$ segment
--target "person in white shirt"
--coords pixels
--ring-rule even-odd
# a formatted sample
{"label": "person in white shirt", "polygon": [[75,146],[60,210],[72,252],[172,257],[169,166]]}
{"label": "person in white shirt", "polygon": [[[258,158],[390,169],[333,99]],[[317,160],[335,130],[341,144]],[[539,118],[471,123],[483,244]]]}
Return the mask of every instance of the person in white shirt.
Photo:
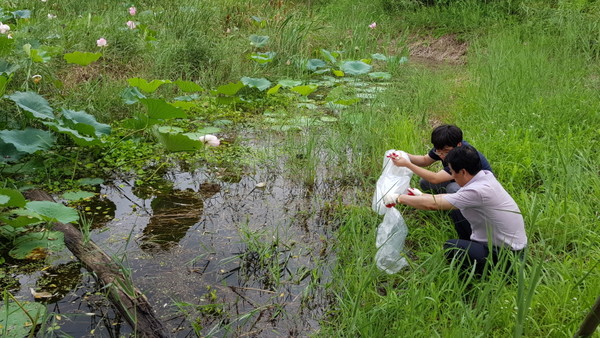
{"label": "person in white shirt", "polygon": [[476,273],[481,275],[487,262],[496,263],[502,251],[512,252],[520,256],[527,245],[527,237],[525,232],[524,221],[519,208],[512,197],[505,190],[490,171],[483,170],[480,158],[477,151],[471,146],[466,145],[453,148],[446,157],[452,177],[461,188],[455,193],[434,195],[424,194],[418,196],[390,194],[383,197],[386,205],[398,203],[425,210],[460,210],[464,217],[468,222],[472,231],[469,239],[449,239],[444,245],[448,260],[461,259],[463,269],[470,269],[474,263]]}

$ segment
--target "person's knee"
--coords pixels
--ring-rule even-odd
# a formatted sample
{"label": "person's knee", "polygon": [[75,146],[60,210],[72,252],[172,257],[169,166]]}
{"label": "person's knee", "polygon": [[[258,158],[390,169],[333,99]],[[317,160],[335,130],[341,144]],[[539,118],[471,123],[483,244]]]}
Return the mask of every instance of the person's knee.
{"label": "person's knee", "polygon": [[426,180],[421,178],[419,182],[420,189],[424,191],[428,191],[432,189],[431,183]]}
{"label": "person's knee", "polygon": [[446,187],[446,193],[452,194],[450,193],[456,193],[460,188],[460,186],[455,182],[450,182]]}

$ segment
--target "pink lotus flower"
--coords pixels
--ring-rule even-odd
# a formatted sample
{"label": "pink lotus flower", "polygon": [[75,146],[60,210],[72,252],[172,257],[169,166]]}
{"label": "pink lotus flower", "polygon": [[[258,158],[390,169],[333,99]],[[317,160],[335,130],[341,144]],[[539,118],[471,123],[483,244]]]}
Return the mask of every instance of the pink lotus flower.
{"label": "pink lotus flower", "polygon": [[134,29],[136,28],[136,24],[135,22],[130,20],[131,21],[127,21],[126,24],[128,28],[133,30]]}
{"label": "pink lotus flower", "polygon": [[371,29],[375,29],[377,25],[376,22],[372,22],[374,23],[371,23],[368,27]]}
{"label": "pink lotus flower", "polygon": [[200,141],[209,146],[211,146],[215,147],[220,145],[220,141],[216,136],[208,134],[200,137],[199,138]]}
{"label": "pink lotus flower", "polygon": [[10,26],[6,24],[3,24],[1,21],[0,24],[0,34],[5,34],[9,32],[10,30]]}
{"label": "pink lotus flower", "polygon": [[136,15],[137,11],[136,7],[133,6],[129,8],[128,11],[131,16],[132,16]]}
{"label": "pink lotus flower", "polygon": [[106,39],[105,38],[101,38],[96,41],[98,47],[106,47],[108,44]]}

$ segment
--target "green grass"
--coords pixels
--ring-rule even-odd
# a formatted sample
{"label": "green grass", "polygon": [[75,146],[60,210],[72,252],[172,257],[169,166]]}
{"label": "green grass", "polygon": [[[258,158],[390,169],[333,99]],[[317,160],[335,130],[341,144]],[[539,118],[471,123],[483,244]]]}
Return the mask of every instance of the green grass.
{"label": "green grass", "polygon": [[[289,138],[288,154],[293,160],[288,173],[310,186],[318,180],[322,167],[355,190],[354,196],[339,196],[344,202],[335,205],[340,226],[336,241],[337,262],[330,287],[336,301],[322,323],[318,336],[494,336],[569,336],[574,334],[600,289],[599,251],[600,234],[597,206],[600,189],[598,172],[600,111],[599,25],[597,18],[599,6],[594,1],[558,2],[525,0],[513,1],[431,1],[431,6],[408,0],[351,1],[347,0],[285,1],[280,8],[275,1],[137,1],[138,14],[133,18],[126,12],[131,3],[116,1],[62,1],[16,0],[5,4],[5,10],[32,9],[32,19],[11,24],[15,42],[55,48],[60,51],[49,63],[27,63],[22,53],[9,54],[0,45],[0,57],[23,65],[9,83],[8,92],[31,89],[47,97],[54,106],[85,110],[105,122],[129,118],[139,109],[122,103],[120,95],[130,77],[171,80],[190,79],[210,90],[244,76],[309,80],[312,76],[296,65],[317,56],[320,49],[343,50],[343,58],[360,59],[375,53],[406,56],[406,40],[419,35],[443,36],[448,33],[469,44],[466,65],[420,65],[412,63],[387,67],[393,76],[391,87],[369,104],[356,105],[337,113],[338,124],[304,131]],[[513,196],[522,210],[530,243],[526,263],[511,283],[495,271],[485,280],[461,281],[454,266],[447,264],[440,249],[445,240],[454,236],[452,226],[444,213],[401,209],[409,227],[407,243],[411,267],[388,277],[375,267],[375,230],[381,219],[368,207],[384,151],[393,148],[424,155],[428,150],[431,128],[438,123],[455,123],[465,131],[465,138],[486,155],[501,183]],[[230,108],[237,121],[279,108],[275,97]],[[59,55],[75,51],[104,52],[100,61],[86,68],[67,64]],[[0,108],[2,128],[20,128],[28,123],[10,104]],[[274,62],[261,66],[247,57],[250,52],[276,51]],[[220,110],[208,99],[198,105],[198,120],[209,119]],[[250,46],[250,34],[270,36],[269,45],[259,48]],[[128,30],[124,23],[131,18],[148,29]],[[34,86],[28,78],[33,74],[43,74],[43,83]],[[101,49],[95,45],[98,38],[106,37],[110,46]],[[157,95],[172,98],[176,91],[160,88]],[[291,118],[302,113],[294,107],[285,107]],[[136,150],[128,146],[115,152],[124,153]],[[57,15],[57,19],[46,19],[47,12]],[[370,22],[377,22],[377,29],[368,29]],[[282,102],[293,103],[292,99],[281,97]]]}

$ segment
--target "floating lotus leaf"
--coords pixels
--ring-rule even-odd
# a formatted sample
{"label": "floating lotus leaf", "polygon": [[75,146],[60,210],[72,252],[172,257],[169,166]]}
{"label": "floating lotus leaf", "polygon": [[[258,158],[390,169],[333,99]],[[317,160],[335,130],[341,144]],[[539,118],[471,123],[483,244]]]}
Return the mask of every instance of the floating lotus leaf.
{"label": "floating lotus leaf", "polygon": [[78,191],[73,191],[65,192],[62,196],[65,200],[74,201],[88,199],[95,196],[97,194],[91,192],[80,190],[76,190]]}
{"label": "floating lotus leaf", "polygon": [[360,61],[349,61],[342,64],[341,69],[344,73],[352,75],[360,75],[368,73],[372,68],[373,67],[364,62]]}
{"label": "floating lotus leaf", "polygon": [[388,58],[383,54],[379,53],[374,53],[376,54],[372,54],[371,56],[373,59],[383,61],[387,61]]}
{"label": "floating lotus leaf", "polygon": [[171,132],[161,133],[156,128],[155,133],[158,140],[167,150],[176,152],[179,151],[191,151],[203,148],[204,144],[198,140],[193,140],[188,136],[184,134],[178,133],[169,133]]}
{"label": "floating lotus leaf", "polygon": [[8,304],[3,304],[0,308],[0,330],[8,337],[27,337],[34,332],[38,323],[31,323],[31,318],[38,319],[40,322],[46,318],[46,305],[34,302],[21,302],[17,304],[13,302],[8,302]]}
{"label": "floating lotus leaf", "polygon": [[391,78],[393,76],[389,73],[387,72],[371,72],[373,73],[369,73],[369,76],[376,79],[384,79],[386,80]]}
{"label": "floating lotus leaf", "polygon": [[16,259],[42,259],[46,257],[49,252],[57,252],[64,249],[64,233],[57,231],[45,231],[43,232],[28,233],[15,239],[13,243],[14,247],[9,253],[10,256]]}
{"label": "floating lotus leaf", "polygon": [[51,222],[57,222],[66,223],[75,222],[79,220],[79,214],[75,209],[67,207],[61,204],[53,202],[47,201],[31,201],[26,204],[25,208],[38,214],[43,217],[47,220]]}
{"label": "floating lotus leaf", "polygon": [[278,84],[282,85],[282,86],[287,88],[294,87],[302,85],[302,81],[297,80],[293,80],[286,79],[278,81]]}
{"label": "floating lotus leaf", "polygon": [[305,85],[303,86],[298,86],[290,88],[290,90],[298,93],[304,96],[306,96],[312,93],[318,89],[318,86],[316,85]]}
{"label": "floating lotus leaf", "polygon": [[326,62],[320,59],[309,59],[306,64],[307,69],[313,71],[315,71],[319,69],[327,66]]}
{"label": "floating lotus leaf", "polygon": [[251,88],[256,88],[260,90],[261,91],[263,91],[267,89],[271,86],[271,82],[264,78],[259,78],[241,77],[241,82],[245,85]]}
{"label": "floating lotus leaf", "polygon": [[92,186],[99,185],[105,182],[104,181],[104,180],[100,178],[84,178],[77,180],[76,183],[81,186],[87,186],[85,185]]}

